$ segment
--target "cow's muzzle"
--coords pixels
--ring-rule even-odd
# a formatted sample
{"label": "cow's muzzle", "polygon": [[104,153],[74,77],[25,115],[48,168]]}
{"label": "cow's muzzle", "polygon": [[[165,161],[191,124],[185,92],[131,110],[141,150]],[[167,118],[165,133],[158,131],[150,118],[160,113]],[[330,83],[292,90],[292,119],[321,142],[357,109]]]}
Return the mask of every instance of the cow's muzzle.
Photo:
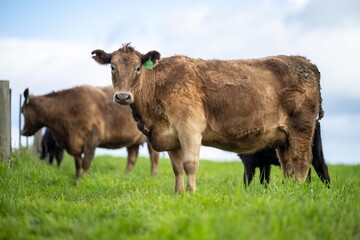
{"label": "cow's muzzle", "polygon": [[114,94],[114,102],[118,103],[122,105],[126,105],[130,104],[134,102],[134,99],[133,94],[130,93],[118,92]]}

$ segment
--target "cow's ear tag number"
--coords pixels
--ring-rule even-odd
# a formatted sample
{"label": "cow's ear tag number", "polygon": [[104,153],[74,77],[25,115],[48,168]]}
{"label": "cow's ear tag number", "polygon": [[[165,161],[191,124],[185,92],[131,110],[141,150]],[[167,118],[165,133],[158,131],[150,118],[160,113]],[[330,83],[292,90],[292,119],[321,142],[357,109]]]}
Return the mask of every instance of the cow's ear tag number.
{"label": "cow's ear tag number", "polygon": [[154,66],[152,61],[150,57],[144,64],[144,68],[149,70],[153,69],[153,65]]}
{"label": "cow's ear tag number", "polygon": [[25,100],[25,103],[28,104],[30,103],[30,100],[28,96]]}

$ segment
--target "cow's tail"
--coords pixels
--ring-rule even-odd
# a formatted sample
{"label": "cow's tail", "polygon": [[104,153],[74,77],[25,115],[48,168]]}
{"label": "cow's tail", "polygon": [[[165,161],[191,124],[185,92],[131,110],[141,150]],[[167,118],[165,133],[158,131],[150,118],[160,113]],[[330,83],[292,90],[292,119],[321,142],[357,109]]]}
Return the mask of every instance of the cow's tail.
{"label": "cow's tail", "polygon": [[313,165],[320,179],[329,187],[330,187],[330,177],[328,172],[328,168],[325,162],[323,151],[322,141],[321,136],[320,122],[316,120],[316,127],[315,129],[312,149],[313,157]]}
{"label": "cow's tail", "polygon": [[40,159],[45,159],[46,155],[47,157],[48,152],[47,145],[44,141],[44,138],[42,141],[41,148],[41,152]]}

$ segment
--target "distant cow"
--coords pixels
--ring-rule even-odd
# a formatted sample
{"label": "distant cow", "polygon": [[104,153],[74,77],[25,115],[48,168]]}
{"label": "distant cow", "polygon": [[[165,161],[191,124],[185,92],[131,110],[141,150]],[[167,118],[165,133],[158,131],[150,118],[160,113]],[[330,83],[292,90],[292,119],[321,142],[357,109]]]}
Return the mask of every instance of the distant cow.
{"label": "distant cow", "polygon": [[[266,183],[267,185],[270,181],[270,177],[271,165],[279,166],[280,164],[276,154],[276,150],[275,147],[267,147],[263,149],[252,154],[238,154],[242,161],[244,165],[244,172],[243,179],[245,186],[250,184],[252,180],[255,173],[255,168],[260,168],[260,183],[262,184]],[[313,158],[312,164],[320,179],[328,186],[330,186],[330,179],[327,166],[324,159],[322,144],[321,135],[320,124],[317,120],[315,131],[312,148],[312,152]],[[309,170],[308,179],[310,181],[311,175]]]}
{"label": "distant cow", "polygon": [[298,56],[278,56],[249,60],[209,60],[195,59],[184,56],[176,56],[160,59],[160,52],[154,51],[142,54],[126,43],[119,49],[109,54],[101,50],[93,50],[93,57],[99,64],[111,64],[112,82],[115,90],[114,99],[117,103],[130,106],[139,128],[147,137],[156,151],[168,151],[176,178],[175,191],[184,192],[184,170],[187,176],[187,190],[196,191],[196,175],[199,163],[199,152],[201,144],[239,153],[252,153],[271,145],[277,146],[284,177],[293,177],[299,182],[305,182],[311,162],[311,148],[316,119],[323,116],[320,92],[320,74],[317,67],[304,57]]}
{"label": "distant cow", "polygon": [[53,163],[54,155],[55,157],[57,162],[57,166],[59,167],[61,163],[63,156],[63,148],[59,142],[56,139],[52,131],[48,128],[46,128],[46,130],[43,137],[42,136],[41,145],[41,152],[40,159],[45,159],[49,154],[49,163],[50,165]]}
{"label": "distant cow", "polygon": [[[128,107],[113,103],[112,98],[113,92],[112,87],[98,88],[87,86],[78,87],[51,93],[41,96],[35,96],[29,95],[29,89],[24,90],[24,103],[22,107],[22,111],[25,119],[25,123],[22,131],[22,135],[29,136],[33,135],[37,130],[44,126],[52,129],[58,141],[75,159],[76,173],[78,179],[81,175],[81,168],[85,171],[89,171],[96,147],[114,149],[126,147],[128,152],[128,159],[126,171],[130,171],[135,164],[138,153],[139,145],[146,143],[146,137],[139,131]],[[153,173],[157,172],[158,159],[159,155],[148,145],[151,159],[151,168]]]}

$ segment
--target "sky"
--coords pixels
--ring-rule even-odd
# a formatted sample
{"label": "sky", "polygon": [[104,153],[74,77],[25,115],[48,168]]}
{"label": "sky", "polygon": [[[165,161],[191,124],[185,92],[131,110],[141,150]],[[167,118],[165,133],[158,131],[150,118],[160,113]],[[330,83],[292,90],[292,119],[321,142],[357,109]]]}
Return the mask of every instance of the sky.
{"label": "sky", "polygon": [[[145,53],[151,50],[158,50],[163,57],[180,54],[195,58],[212,59],[249,59],[281,54],[305,56],[318,66],[321,73],[322,96],[325,115],[321,122],[324,152],[326,161],[332,164],[360,164],[360,159],[355,151],[360,147],[360,0],[300,0],[218,1],[94,1],[72,0],[54,1],[26,0],[12,1],[0,0],[0,80],[9,80],[12,91],[12,147],[19,147],[19,96],[27,86],[32,94],[37,95],[81,85],[105,86],[111,84],[111,73],[109,67],[96,64],[91,57],[91,51],[95,49],[103,49],[108,52],[116,50],[124,43],[131,42],[139,52]],[[202,159],[223,160],[237,160],[236,154],[210,148],[202,147],[200,156]],[[112,151],[97,150],[97,154],[109,154],[125,156],[125,149]],[[144,147],[140,154],[147,154]],[[22,137],[21,144],[25,143],[26,138]]]}

